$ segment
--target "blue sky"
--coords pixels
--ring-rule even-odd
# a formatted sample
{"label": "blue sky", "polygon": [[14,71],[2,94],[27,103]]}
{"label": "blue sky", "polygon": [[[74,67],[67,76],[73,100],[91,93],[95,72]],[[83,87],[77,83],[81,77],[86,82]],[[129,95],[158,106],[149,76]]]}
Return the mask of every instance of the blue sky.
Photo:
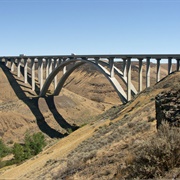
{"label": "blue sky", "polygon": [[72,53],[79,54],[141,54],[150,53],[154,54],[159,53],[175,53],[180,54],[180,0],[0,0],[0,56],[9,55],[17,55],[21,54],[32,55],[67,55]]}

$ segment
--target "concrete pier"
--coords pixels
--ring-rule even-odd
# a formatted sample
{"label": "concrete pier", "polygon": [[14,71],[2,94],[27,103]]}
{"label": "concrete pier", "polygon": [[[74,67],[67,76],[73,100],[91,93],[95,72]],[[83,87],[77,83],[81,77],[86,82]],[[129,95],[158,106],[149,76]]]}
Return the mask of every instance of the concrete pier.
{"label": "concrete pier", "polygon": [[110,75],[112,79],[114,76],[114,58],[110,58],[109,60],[110,68]]}
{"label": "concrete pier", "polygon": [[32,90],[35,91],[35,59],[31,59],[31,82]]}
{"label": "concrete pier", "polygon": [[142,90],[142,63],[143,59],[139,59],[139,80],[138,89],[140,93]]}
{"label": "concrete pier", "polygon": [[130,101],[131,99],[131,58],[128,58],[127,61],[127,101]]}
{"label": "concrete pier", "polygon": [[162,59],[157,59],[157,69],[156,78],[156,82],[159,82],[160,80],[160,60]]}
{"label": "concrete pier", "polygon": [[14,72],[15,62],[14,58],[11,58],[11,72]]}
{"label": "concrete pier", "polygon": [[177,59],[177,66],[176,71],[180,71],[180,59]]}
{"label": "concrete pier", "polygon": [[28,68],[27,64],[28,66],[27,62],[27,58],[24,58],[24,83],[27,83],[27,66]]}
{"label": "concrete pier", "polygon": [[[65,74],[67,70],[66,67],[67,66],[64,66],[63,71],[63,76]],[[63,62],[67,61],[65,60],[67,59],[63,59]]]}
{"label": "concrete pier", "polygon": [[126,60],[127,59],[123,59],[123,76],[126,77],[127,75]]}
{"label": "concrete pier", "polygon": [[43,59],[41,58],[39,59],[38,60],[38,66],[39,64],[38,69],[38,75],[39,79],[40,89],[41,90],[43,86]]}
{"label": "concrete pier", "polygon": [[168,76],[171,72],[172,74],[172,58],[168,58]]}
{"label": "concrete pier", "polygon": [[146,87],[150,87],[150,59],[149,56],[146,60]]}
{"label": "concrete pier", "polygon": [[20,77],[21,75],[20,69],[21,67],[21,59],[19,57],[17,60],[17,77]]}
{"label": "concrete pier", "polygon": [[52,70],[52,59],[50,57],[49,62],[49,74],[51,74]]}
{"label": "concrete pier", "polygon": [[9,59],[5,58],[5,66],[8,67],[8,60]]}
{"label": "concrete pier", "polygon": [[45,59],[45,63],[46,75],[46,80],[48,78],[49,74],[49,60],[47,59]]}
{"label": "concrete pier", "polygon": [[99,62],[99,58],[95,58],[95,63],[98,64]]}
{"label": "concrete pier", "polygon": [[[54,59],[53,69],[57,68],[58,64],[58,59]],[[57,85],[57,74],[54,78],[54,89],[56,89]]]}

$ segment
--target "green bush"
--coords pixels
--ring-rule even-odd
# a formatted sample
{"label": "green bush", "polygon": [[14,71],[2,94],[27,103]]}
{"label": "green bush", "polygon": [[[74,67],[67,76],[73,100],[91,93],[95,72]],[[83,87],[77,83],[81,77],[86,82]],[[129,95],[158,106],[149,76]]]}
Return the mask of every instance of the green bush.
{"label": "green bush", "polygon": [[33,156],[38,154],[38,153],[42,151],[43,147],[46,145],[45,140],[45,138],[43,134],[39,132],[32,135],[27,134],[25,137],[25,143],[23,145],[16,143],[15,143],[13,148],[14,160],[17,164],[18,163],[26,159],[28,159]]}
{"label": "green bush", "polygon": [[21,145],[17,143],[15,143],[13,149],[14,158],[16,163],[18,163],[24,160],[25,158],[24,147]]}
{"label": "green bush", "polygon": [[[11,165],[15,163],[19,163],[27,159],[28,159],[42,151],[43,148],[46,144],[44,135],[40,132],[32,135],[26,133],[25,140],[24,144],[15,143],[12,149],[6,146],[0,138],[0,168],[5,167],[3,166]],[[14,157],[14,159],[5,161],[1,161],[1,158],[6,156],[7,155],[11,153],[13,153]]]}
{"label": "green bush", "polygon": [[44,135],[40,132],[36,133],[31,136],[28,133],[25,137],[25,149],[29,154],[29,151],[31,155],[36,155],[40,152],[41,152],[43,148],[46,144]]}
{"label": "green bush", "polygon": [[5,145],[1,139],[0,140],[0,158],[1,158],[9,154],[10,152],[10,148],[9,148]]}

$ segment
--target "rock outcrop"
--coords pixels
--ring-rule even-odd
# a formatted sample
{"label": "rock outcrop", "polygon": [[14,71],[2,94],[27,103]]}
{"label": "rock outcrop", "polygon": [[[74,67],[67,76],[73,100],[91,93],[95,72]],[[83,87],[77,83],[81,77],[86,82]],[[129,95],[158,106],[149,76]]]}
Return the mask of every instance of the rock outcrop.
{"label": "rock outcrop", "polygon": [[180,127],[180,89],[176,91],[163,92],[157,95],[156,98],[155,104],[156,106],[156,111],[157,127],[157,129],[162,122],[162,121],[166,121],[172,126]]}

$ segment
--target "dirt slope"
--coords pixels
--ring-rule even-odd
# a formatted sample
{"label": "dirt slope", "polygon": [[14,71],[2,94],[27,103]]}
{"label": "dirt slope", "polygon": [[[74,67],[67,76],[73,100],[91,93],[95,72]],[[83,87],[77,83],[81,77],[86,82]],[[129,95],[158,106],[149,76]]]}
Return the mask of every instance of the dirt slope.
{"label": "dirt slope", "polygon": [[[23,77],[17,78],[16,74],[9,73],[9,69],[0,64],[0,128],[0,136],[4,141],[8,142],[13,141],[13,142],[20,141],[24,138],[24,134],[28,131],[31,132],[35,132],[40,131],[44,132],[47,137],[54,138],[62,137],[64,133],[66,133],[67,128],[72,128],[75,126],[79,126],[91,120],[91,117],[97,115],[101,113],[111,106],[110,104],[96,102],[76,94],[64,88],[59,96],[55,97],[51,97],[44,99],[42,98],[38,99],[36,93],[32,92],[29,84],[23,84]],[[83,120],[86,119],[86,121]]]}
{"label": "dirt slope", "polygon": [[[29,179],[100,179],[113,179],[117,174],[119,166],[123,166],[131,160],[131,154],[129,154],[130,150],[137,147],[140,143],[144,141],[153,134],[156,133],[154,98],[160,92],[165,90],[180,89],[180,73],[178,72],[166,78],[159,83],[143,92],[131,102],[124,106],[114,107],[99,118],[94,124],[88,125],[76,131],[59,141],[51,147],[47,149],[36,157],[27,161],[21,165],[14,167],[2,168],[0,176],[2,178]],[[108,113],[114,114],[115,119],[107,120]]]}
{"label": "dirt slope", "polygon": [[[33,132],[42,131],[50,138],[57,137],[62,137],[68,127],[73,128],[73,124],[79,126],[92,120],[92,117],[102,113],[113,105],[121,104],[119,98],[109,82],[103,75],[99,73],[92,67],[85,65],[76,70],[67,80],[63,90],[59,96],[52,99],[52,96],[48,99],[38,99],[36,93],[32,91],[30,84],[23,84],[23,77],[18,78],[16,74],[16,67],[13,74],[11,73],[9,68],[5,68],[1,63],[0,65],[0,136],[3,140],[11,142],[14,141],[21,141],[27,131]],[[133,75],[131,80],[137,89],[138,73],[138,66],[137,62],[134,62],[132,68]],[[156,67],[152,64],[151,70],[152,74],[151,81],[152,85],[155,81],[155,75]],[[161,73],[162,77],[166,75],[167,71],[167,67],[162,66]],[[143,65],[143,84],[145,84],[145,65]],[[117,63],[117,67],[122,71],[122,63]],[[27,82],[31,82],[29,78]],[[52,85],[49,89],[53,89]],[[68,126],[64,129],[64,125]],[[121,85],[126,88],[124,84]],[[63,119],[63,124],[61,123]]]}

